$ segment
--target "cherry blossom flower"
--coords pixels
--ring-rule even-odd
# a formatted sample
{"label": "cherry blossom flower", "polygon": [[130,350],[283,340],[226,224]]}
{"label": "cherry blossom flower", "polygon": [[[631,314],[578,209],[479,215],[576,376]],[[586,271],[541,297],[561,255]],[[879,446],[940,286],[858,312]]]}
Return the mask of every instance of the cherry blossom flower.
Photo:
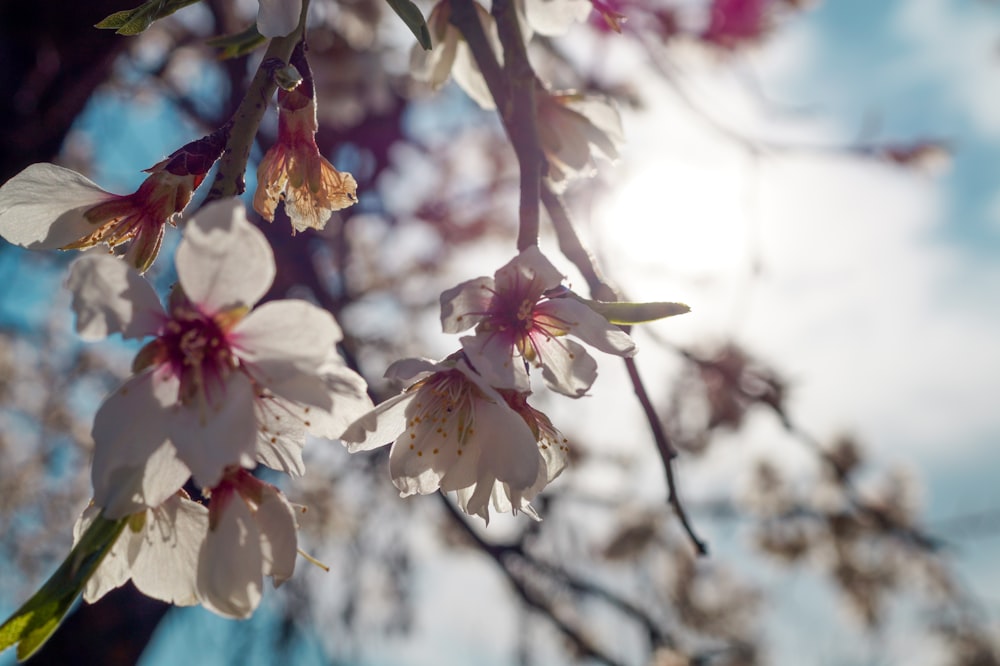
{"label": "cherry blossom flower", "polygon": [[302,0],[259,0],[257,23],[258,32],[265,37],[269,38],[286,36],[292,32],[298,25],[302,7]]}
{"label": "cherry blossom flower", "polygon": [[455,492],[460,508],[470,515],[480,515],[488,524],[490,504],[498,512],[524,512],[537,519],[537,514],[529,503],[563,467],[564,442],[549,424],[514,400],[520,411],[513,410],[507,400],[474,372],[462,358],[452,358],[439,363],[421,359],[406,359],[393,363],[386,372],[386,377],[410,383],[401,394],[378,405],[374,411],[374,419],[359,420],[346,431],[342,438],[351,453],[370,450],[392,442],[389,459],[390,474],[402,497],[435,492]]}
{"label": "cherry blossom flower", "polygon": [[548,163],[548,179],[558,187],[564,187],[570,179],[593,176],[596,172],[594,156],[599,155],[613,162],[619,158],[619,147],[625,143],[620,116],[610,101],[603,98],[572,92],[552,93],[539,89],[536,96],[538,112],[538,125],[540,141]]}
{"label": "cherry blossom flower", "polygon": [[279,489],[254,477],[246,470],[233,468],[211,492],[209,511],[209,529],[198,556],[197,587],[199,601],[210,610],[225,617],[248,618],[259,604],[262,594],[262,578],[270,575],[276,588],[293,574],[297,550],[297,525],[293,508]]}
{"label": "cherry blossom flower", "polygon": [[255,210],[268,221],[273,221],[276,207],[279,201],[284,199],[286,213],[291,221],[294,231],[303,231],[309,228],[322,229],[334,211],[348,207],[357,202],[357,184],[352,174],[338,171],[320,153],[315,140],[318,126],[313,78],[304,54],[304,45],[300,42],[293,53],[291,61],[304,79],[292,90],[278,89],[278,139],[261,160],[257,174],[258,183],[253,202]]}
{"label": "cherry blossom flower", "polygon": [[459,333],[475,326],[475,335],[461,338],[463,349],[471,364],[491,386],[526,391],[528,387],[527,363],[542,368],[543,379],[551,389],[572,397],[578,397],[586,393],[596,378],[596,363],[581,345],[564,337],[570,334],[604,352],[626,357],[635,355],[635,344],[626,333],[584,304],[571,298],[550,298],[547,293],[560,287],[563,277],[535,246],[526,249],[496,272],[494,278],[480,277],[463,283],[441,294],[442,324],[445,333]]}
{"label": "cherry blossom flower", "polygon": [[118,195],[107,192],[85,177],[69,169],[46,163],[32,164],[0,187],[0,236],[13,243],[31,249],[84,249],[103,243],[113,249],[130,242],[124,258],[140,272],[146,271],[155,259],[161,244],[165,223],[173,224],[175,218],[186,206],[225,146],[225,129],[189,143],[146,171],[150,174],[133,194]]}
{"label": "cherry blossom flower", "polygon": [[[208,531],[209,513],[205,507],[189,499],[182,491],[171,495],[161,505],[142,510],[128,517],[127,522],[119,537],[86,585],[82,596],[89,603],[93,603],[110,591],[123,585],[129,580],[145,595],[172,604],[184,606],[198,603],[197,585],[198,555]],[[91,504],[74,526],[74,542],[78,540],[100,511],[100,507]]]}
{"label": "cherry blossom flower", "polygon": [[73,291],[78,333],[90,340],[117,332],[128,338],[155,336],[136,356],[133,376],[107,398],[97,411],[93,431],[95,450],[92,472],[95,501],[111,519],[163,502],[191,475],[202,488],[216,485],[229,465],[253,466],[256,460],[301,474],[300,442],[306,431],[328,436],[372,408],[362,379],[332,357],[342,332],[330,314],[303,300],[272,301],[250,311],[269,288],[276,272],[273,255],[264,235],[246,220],[242,207],[236,200],[210,204],[191,221],[175,256],[179,282],[164,311],[150,285],[125,265],[105,255],[86,255],[73,264],[67,285]]}
{"label": "cherry blossom flower", "polygon": [[[468,46],[458,29],[450,23],[451,9],[449,0],[440,0],[433,8],[427,22],[433,48],[428,52],[416,45],[411,53],[411,72],[414,78],[427,83],[435,90],[440,89],[451,77],[483,109],[495,109],[495,102]],[[502,62],[502,51],[495,23],[491,15],[477,2],[472,3],[492,49],[500,62]]]}

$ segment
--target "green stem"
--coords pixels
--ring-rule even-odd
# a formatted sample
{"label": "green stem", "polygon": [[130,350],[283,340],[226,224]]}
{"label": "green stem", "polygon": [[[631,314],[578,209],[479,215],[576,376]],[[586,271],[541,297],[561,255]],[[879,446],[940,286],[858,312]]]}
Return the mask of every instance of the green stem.
{"label": "green stem", "polygon": [[260,123],[277,86],[273,72],[287,65],[295,45],[304,39],[309,0],[303,0],[298,26],[288,35],[272,39],[243,99],[230,121],[230,132],[226,147],[219,162],[219,167],[205,202],[240,195],[245,191],[245,173],[251,149]]}

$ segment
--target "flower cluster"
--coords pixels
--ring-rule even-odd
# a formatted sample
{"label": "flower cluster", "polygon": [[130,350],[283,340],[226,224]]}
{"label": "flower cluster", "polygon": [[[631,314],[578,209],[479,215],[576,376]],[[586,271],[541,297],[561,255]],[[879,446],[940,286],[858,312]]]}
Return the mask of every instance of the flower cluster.
{"label": "flower cluster", "polygon": [[[93,340],[116,332],[127,338],[152,338],[136,355],[132,376],[101,404],[94,421],[93,503],[108,518],[129,518],[126,535],[88,588],[91,599],[132,577],[143,592],[176,603],[201,603],[224,616],[247,617],[260,601],[260,577],[270,575],[277,586],[292,573],[296,549],[296,526],[292,507],[276,487],[261,482],[245,471],[260,463],[297,475],[303,471],[301,452],[306,433],[332,438],[371,407],[364,381],[338,358],[335,346],[342,333],[329,313],[305,301],[284,300],[253,307],[271,286],[275,273],[273,254],[263,234],[246,220],[241,203],[230,200],[210,204],[190,222],[176,253],[177,282],[164,309],[151,285],[129,266],[107,255],[88,254],[72,264],[68,281],[80,336]],[[149,582],[149,568],[165,560],[181,572],[166,591]],[[191,480],[211,501],[207,510],[187,498],[182,488]]]}
{"label": "flower cluster", "polygon": [[368,450],[391,442],[390,473],[402,496],[454,490],[461,510],[489,521],[489,505],[499,512],[524,512],[539,519],[529,502],[564,469],[568,442],[544,414],[529,405],[529,367],[538,367],[548,388],[573,398],[586,394],[597,376],[596,362],[579,343],[567,338],[570,334],[607,353],[629,357],[637,351],[630,336],[582,303],[566,296],[560,272],[532,245],[496,272],[493,278],[484,276],[463,283],[441,294],[441,322],[445,333],[459,333],[475,327],[475,334],[461,338],[462,349],[440,363],[419,359],[400,360],[390,367],[385,376],[408,384],[403,393],[378,405],[372,415],[353,424],[341,437],[351,452]]}
{"label": "flower cluster", "polygon": [[[93,341],[113,335],[142,342],[128,378],[99,404],[93,423],[92,501],[76,524],[72,572],[85,559],[91,569],[78,588],[89,602],[130,581],[144,594],[178,605],[199,604],[225,617],[247,618],[260,603],[264,577],[279,585],[293,574],[298,548],[296,510],[279,488],[253,474],[258,465],[294,476],[303,475],[306,436],[341,440],[352,454],[392,443],[388,470],[401,496],[453,492],[460,510],[490,522],[491,510],[540,517],[530,503],[567,466],[568,442],[546,415],[529,404],[533,370],[550,390],[576,399],[587,394],[596,378],[598,365],[581,343],[624,358],[636,353],[632,338],[563,285],[564,275],[532,244],[493,274],[459,284],[440,295],[443,332],[460,335],[460,349],[440,362],[409,358],[390,364],[386,376],[405,385],[402,393],[374,406],[363,378],[347,366],[336,348],[343,335],[332,314],[304,300],[265,300],[277,273],[272,247],[235,198],[210,202],[189,218],[174,256],[177,281],[164,300],[143,275],[158,256],[167,224],[174,225],[220,156],[227,155],[219,178],[229,187],[213,187],[210,197],[242,187],[244,165],[229,169],[250,140],[260,100],[248,97],[234,116],[215,133],[186,144],[146,171],[149,175],[133,194],[110,194],[82,175],[52,164],[33,164],[0,187],[0,237],[28,249],[90,250],[104,244],[110,252],[87,251],[72,263],[66,280],[80,337]],[[319,151],[316,93],[303,39],[308,3],[303,0],[259,0],[256,29],[290,59],[265,58],[255,79],[255,91],[283,82],[277,93],[278,139],[260,161],[252,207],[269,223],[281,202],[295,232],[324,228],[332,213],[357,203],[357,183],[351,174],[338,171]],[[615,160],[623,137],[618,114],[607,101],[583,94],[552,92],[535,76],[526,83],[536,89],[534,113],[549,184],[561,189],[569,179],[593,175],[595,155]],[[433,48],[413,53],[413,74],[437,89],[451,77],[485,109],[496,104],[446,0],[434,6],[420,40]],[[592,0],[517,0],[495,18],[476,2],[471,6],[487,41],[476,56],[492,55],[501,66],[512,45],[500,43],[499,34],[557,36],[590,15]]]}

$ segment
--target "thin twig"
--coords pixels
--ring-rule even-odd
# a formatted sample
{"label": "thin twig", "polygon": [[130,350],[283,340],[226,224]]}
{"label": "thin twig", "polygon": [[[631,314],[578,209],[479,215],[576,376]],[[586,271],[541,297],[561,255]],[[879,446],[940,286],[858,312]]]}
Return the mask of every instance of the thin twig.
{"label": "thin twig", "polygon": [[512,586],[514,590],[526,605],[535,609],[551,620],[557,629],[578,648],[582,656],[591,658],[609,666],[621,666],[621,662],[604,652],[580,631],[561,618],[549,600],[533,590],[510,569],[506,560],[508,555],[513,555],[522,560],[527,560],[522,550],[516,545],[495,544],[486,541],[473,529],[444,493],[438,493],[440,499],[455,524],[461,528],[466,536],[495,562]]}
{"label": "thin twig", "polygon": [[[673,469],[673,461],[677,453],[662,425],[639,373],[633,358],[625,358],[625,364],[635,393],[642,407],[663,465],[668,491],[668,499],[698,555],[708,555],[707,544],[697,536],[680,499]],[[618,294],[602,277],[591,254],[582,243],[560,197],[548,187],[544,187],[542,198],[554,227],[561,251],[582,273],[594,298],[611,301],[620,299]]]}

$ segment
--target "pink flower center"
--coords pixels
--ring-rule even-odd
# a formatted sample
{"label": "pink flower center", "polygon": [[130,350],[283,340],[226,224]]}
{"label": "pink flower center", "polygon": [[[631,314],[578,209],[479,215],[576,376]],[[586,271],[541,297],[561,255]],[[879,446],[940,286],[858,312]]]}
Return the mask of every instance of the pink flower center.
{"label": "pink flower center", "polygon": [[523,356],[531,360],[539,353],[540,343],[565,334],[569,331],[569,323],[548,313],[543,306],[545,289],[536,279],[524,279],[519,275],[508,288],[500,288],[494,292],[492,301],[481,325],[480,329],[504,336],[506,342]]}
{"label": "pink flower center", "polygon": [[225,331],[216,320],[204,314],[191,304],[179,304],[171,308],[171,318],[164,326],[157,342],[160,349],[160,362],[168,365],[180,381],[179,400],[186,404],[201,395],[210,404],[221,398],[225,381],[230,371],[236,367],[236,361]]}

